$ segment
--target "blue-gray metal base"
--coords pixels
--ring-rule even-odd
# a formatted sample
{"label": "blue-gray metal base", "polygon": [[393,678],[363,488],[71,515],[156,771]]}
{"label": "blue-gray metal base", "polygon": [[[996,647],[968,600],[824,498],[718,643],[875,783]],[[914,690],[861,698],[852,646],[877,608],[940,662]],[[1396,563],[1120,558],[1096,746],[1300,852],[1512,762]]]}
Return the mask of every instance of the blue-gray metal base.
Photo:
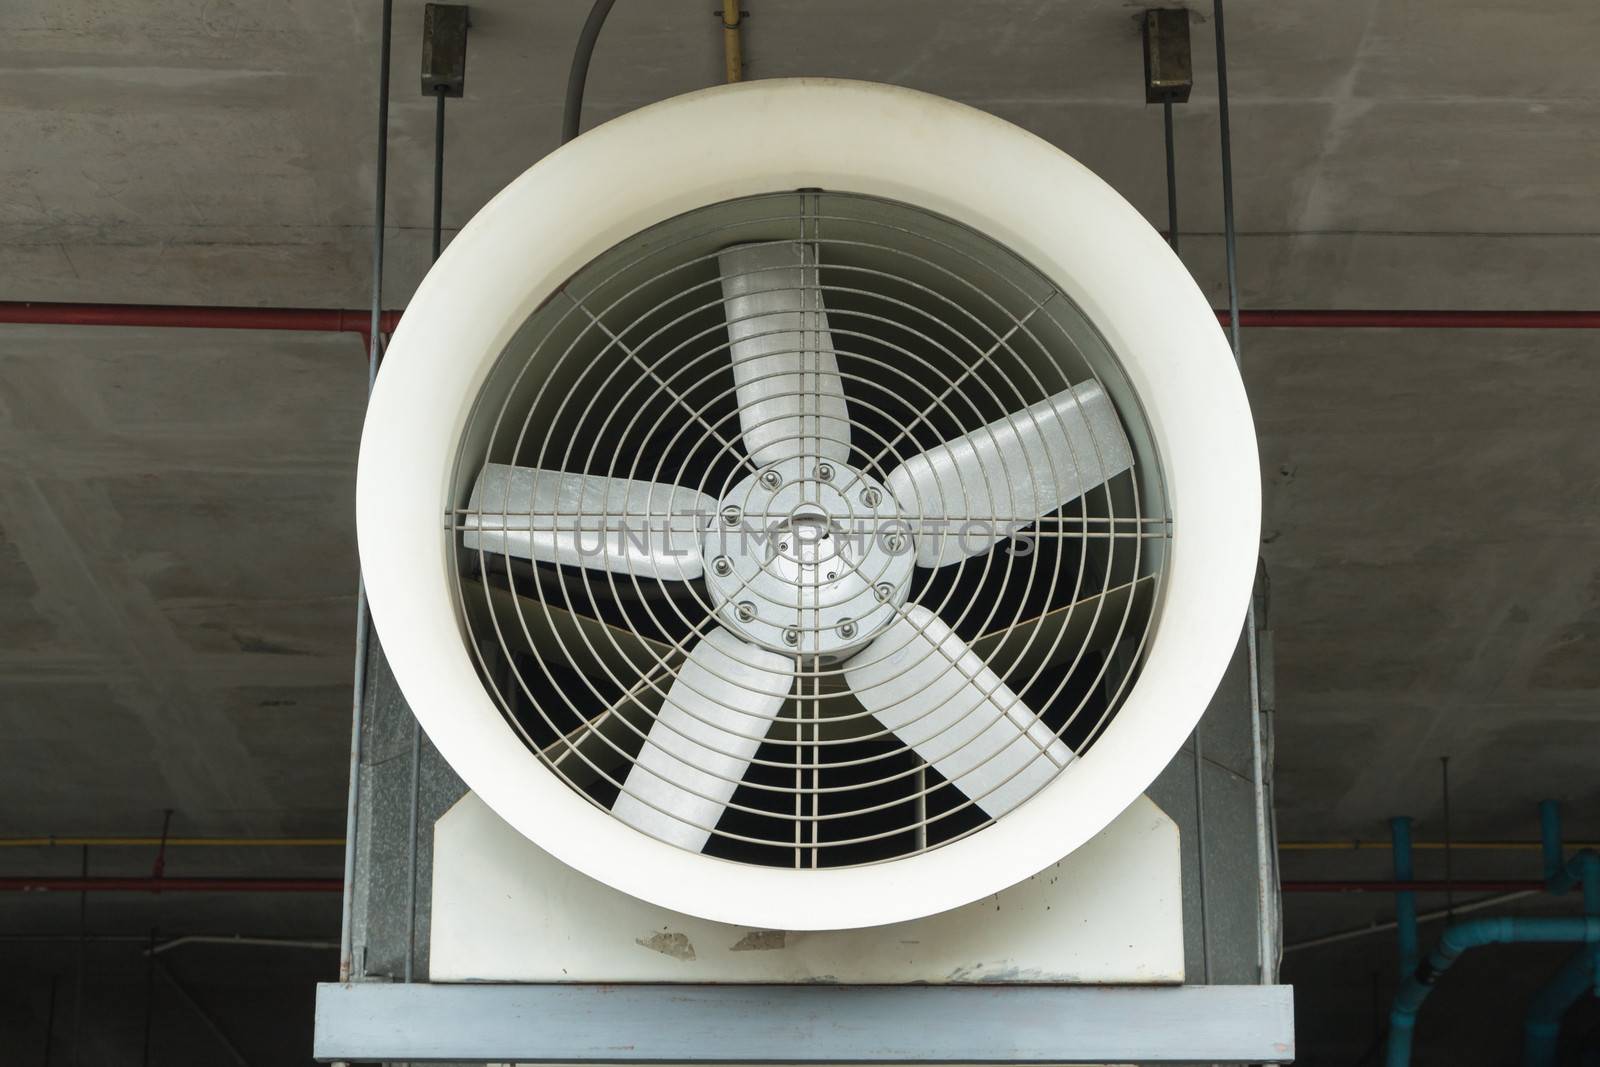
{"label": "blue-gray metal base", "polygon": [[370,983],[319,985],[314,1056],[321,1061],[501,1062],[583,1064],[710,1063],[767,1064],[863,1064],[1288,1063],[1294,1057],[1292,997],[1288,986],[1189,986],[1175,987],[905,986],[465,985]]}

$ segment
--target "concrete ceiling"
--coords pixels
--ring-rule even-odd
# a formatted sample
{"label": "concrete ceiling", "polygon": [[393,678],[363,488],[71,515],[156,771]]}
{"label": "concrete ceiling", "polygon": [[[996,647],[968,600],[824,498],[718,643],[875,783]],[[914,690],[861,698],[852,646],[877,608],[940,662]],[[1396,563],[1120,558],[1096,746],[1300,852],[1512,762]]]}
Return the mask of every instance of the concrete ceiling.
{"label": "concrete ceiling", "polygon": [[[342,827],[355,566],[350,498],[365,376],[354,336],[5,326],[0,342],[0,834],[151,833],[171,807],[180,833],[338,834]],[[1600,666],[1598,338],[1583,332],[1251,330],[1243,353],[1262,445],[1279,698],[1278,788],[1284,838],[1376,837],[1395,811],[1437,821],[1439,756],[1450,755],[1456,837],[1529,837],[1534,799],[1563,797],[1576,832],[1600,837],[1600,782],[1593,773]],[[359,307],[368,299],[377,3],[352,1],[13,0],[0,11],[0,293],[5,299]],[[1232,0],[1228,23],[1243,304],[1247,307],[1593,307],[1600,274],[1600,68],[1576,42],[1600,40],[1600,7],[1587,0],[1516,4],[1483,0]],[[1165,215],[1159,112],[1141,103],[1137,1],[941,3],[747,0],[750,77],[820,74],[890,81],[947,95],[1005,116],[1078,156],[1161,225]],[[445,220],[450,230],[556,143],[567,63],[586,2],[475,2],[466,99],[450,102]],[[591,72],[587,124],[719,79],[720,50],[708,0],[623,1],[607,26]],[[396,3],[386,304],[402,308],[427,262],[433,105],[416,88],[421,3]],[[1184,258],[1214,300],[1224,303],[1211,5],[1195,4],[1196,93],[1177,115]]]}

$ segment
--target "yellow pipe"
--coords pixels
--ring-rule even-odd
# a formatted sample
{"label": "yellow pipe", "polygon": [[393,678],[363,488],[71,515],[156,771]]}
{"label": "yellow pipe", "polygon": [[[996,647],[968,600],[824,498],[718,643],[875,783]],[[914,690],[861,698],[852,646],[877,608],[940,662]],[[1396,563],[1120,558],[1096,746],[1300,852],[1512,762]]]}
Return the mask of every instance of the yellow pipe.
{"label": "yellow pipe", "polygon": [[[257,837],[169,837],[164,843],[169,847],[328,847],[343,846],[345,839],[338,837],[276,838]],[[0,848],[52,847],[57,846],[84,847],[159,847],[163,842],[161,837],[89,837],[47,836],[0,838]]]}
{"label": "yellow pipe", "polygon": [[743,80],[743,71],[740,0],[723,0],[722,15],[726,82],[735,83]]}

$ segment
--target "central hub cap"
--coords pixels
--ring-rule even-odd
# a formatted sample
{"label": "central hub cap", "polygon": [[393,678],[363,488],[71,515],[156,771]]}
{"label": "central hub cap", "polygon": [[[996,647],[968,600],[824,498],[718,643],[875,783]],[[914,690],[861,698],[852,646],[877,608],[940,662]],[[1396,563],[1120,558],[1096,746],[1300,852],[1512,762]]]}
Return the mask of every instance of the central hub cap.
{"label": "central hub cap", "polygon": [[908,528],[893,497],[880,482],[839,462],[802,458],[765,468],[737,484],[719,501],[719,516],[703,540],[706,581],[721,622],[745,640],[784,653],[843,658],[865,646],[891,621],[908,596],[914,553]]}

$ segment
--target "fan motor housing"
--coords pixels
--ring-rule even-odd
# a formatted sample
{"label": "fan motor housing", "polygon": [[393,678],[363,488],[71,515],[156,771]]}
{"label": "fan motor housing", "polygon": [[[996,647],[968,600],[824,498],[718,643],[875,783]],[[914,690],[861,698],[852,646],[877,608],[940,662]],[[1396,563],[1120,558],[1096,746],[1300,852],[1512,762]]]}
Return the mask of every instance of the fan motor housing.
{"label": "fan motor housing", "polygon": [[[1193,730],[1234,650],[1254,572],[1261,507],[1251,418],[1231,352],[1203,295],[1155,230],[1113,190],[1054,147],[992,116],[921,93],[863,83],[803,79],[741,83],[666,101],[615,120],[563,147],[508,186],[458,235],[420,286],[390,344],[363,433],[357,497],[361,559],[375,624],[402,690],[437,749],[493,811],[539,847],[580,872],[666,909],[719,921],[781,930],[844,929],[902,921],[955,908],[1019,882],[1087,842],[1133,802]],[[1057,288],[1091,325],[1119,366],[1118,408],[1141,423],[1138,443],[1158,469],[1170,525],[1154,619],[1137,676],[1102,735],[1033,795],[979,830],[938,847],[873,864],[806,870],[733,863],[642,834],[571,788],[518,735],[484,685],[457,599],[459,535],[447,518],[465,499],[476,471],[459,463],[462,445],[502,355],[562,287],[605,252],[670,220],[723,203],[802,190],[880,198],[954,221],[1012,252]],[[765,466],[724,495],[700,528],[699,568],[725,628],[756,646],[848,663],[902,612],[923,542],[895,546],[882,525],[908,506],[898,486],[835,457],[830,468]],[[738,589],[774,568],[828,581],[826,623],[789,635],[783,621],[746,608]],[[764,517],[755,543],[724,547],[756,497]],[[852,527],[861,516],[872,520],[863,541]]]}

